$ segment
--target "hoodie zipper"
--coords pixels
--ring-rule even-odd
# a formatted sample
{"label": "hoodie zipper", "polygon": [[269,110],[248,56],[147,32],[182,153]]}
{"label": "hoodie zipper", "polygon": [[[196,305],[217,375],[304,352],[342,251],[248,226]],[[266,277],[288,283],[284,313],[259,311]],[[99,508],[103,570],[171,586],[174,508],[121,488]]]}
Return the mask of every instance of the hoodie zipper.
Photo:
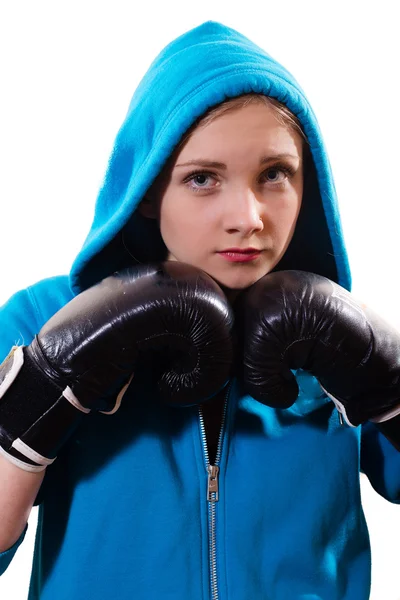
{"label": "hoodie zipper", "polygon": [[219,499],[219,476],[220,468],[219,466],[221,458],[223,437],[230,387],[229,383],[225,395],[221,426],[219,434],[215,461],[215,465],[210,465],[202,406],[199,406],[199,412],[202,442],[205,459],[205,465],[207,476],[207,496],[208,508],[209,530],[209,556],[211,595],[211,600],[218,600],[219,596],[217,573],[216,544],[216,503]]}

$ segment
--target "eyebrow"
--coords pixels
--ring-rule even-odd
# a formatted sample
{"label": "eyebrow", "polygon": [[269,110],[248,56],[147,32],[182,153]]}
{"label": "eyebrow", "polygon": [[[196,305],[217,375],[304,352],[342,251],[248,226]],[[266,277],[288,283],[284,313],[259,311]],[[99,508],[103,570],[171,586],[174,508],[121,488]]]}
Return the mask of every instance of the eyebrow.
{"label": "eyebrow", "polygon": [[[193,165],[198,165],[203,167],[214,168],[227,169],[226,164],[219,162],[215,161],[211,161],[204,159],[194,159],[184,163],[183,163],[174,166],[176,167],[183,167]],[[288,158],[297,159],[301,158],[299,156],[287,153],[273,154],[275,155],[263,156],[261,157],[259,165],[261,166],[266,163],[276,160]]]}

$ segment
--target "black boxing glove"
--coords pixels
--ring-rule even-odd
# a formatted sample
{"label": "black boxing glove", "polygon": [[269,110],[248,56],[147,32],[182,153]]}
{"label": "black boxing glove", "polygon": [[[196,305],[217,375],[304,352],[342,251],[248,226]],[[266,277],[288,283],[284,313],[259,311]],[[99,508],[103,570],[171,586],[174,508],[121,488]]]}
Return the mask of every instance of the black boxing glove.
{"label": "black boxing glove", "polygon": [[17,465],[28,471],[40,471],[53,462],[60,447],[76,427],[84,415],[94,410],[110,414],[118,410],[123,395],[131,380],[138,357],[143,356],[155,363],[159,390],[164,400],[171,405],[186,406],[205,401],[218,392],[229,380],[233,358],[233,315],[223,291],[210,276],[193,266],[176,262],[165,262],[157,265],[136,266],[114,274],[72,299],[45,324],[29,346],[14,347],[0,367],[0,452]]}
{"label": "black boxing glove", "polygon": [[400,354],[400,333],[369,309],[365,308],[346,290],[325,277],[301,271],[282,271],[265,275],[238,297],[235,306],[240,344],[243,349],[243,380],[246,391],[261,403],[278,408],[288,408],[295,402],[299,391],[296,379],[291,370],[301,368],[313,374],[332,401],[349,426],[356,426],[369,420],[374,421],[395,447],[400,451]]}

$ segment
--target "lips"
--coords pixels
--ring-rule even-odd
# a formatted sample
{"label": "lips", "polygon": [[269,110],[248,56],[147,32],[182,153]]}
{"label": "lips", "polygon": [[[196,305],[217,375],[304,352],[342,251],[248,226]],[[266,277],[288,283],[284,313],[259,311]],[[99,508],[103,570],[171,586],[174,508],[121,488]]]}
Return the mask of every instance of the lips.
{"label": "lips", "polygon": [[220,251],[220,253],[228,253],[249,254],[254,254],[259,253],[262,251],[261,250],[254,248],[251,247],[247,248],[243,248],[245,249],[237,248],[230,248]]}
{"label": "lips", "polygon": [[254,260],[261,254],[261,250],[256,249],[252,248],[241,249],[237,248],[227,249],[219,252],[220,256],[221,256],[231,262],[249,262]]}

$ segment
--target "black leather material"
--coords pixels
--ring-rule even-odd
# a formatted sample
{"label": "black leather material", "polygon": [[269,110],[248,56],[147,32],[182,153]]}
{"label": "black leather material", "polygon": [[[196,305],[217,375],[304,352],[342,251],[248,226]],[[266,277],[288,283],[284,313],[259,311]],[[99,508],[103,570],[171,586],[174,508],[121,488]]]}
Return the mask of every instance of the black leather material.
{"label": "black leather material", "polygon": [[243,352],[243,382],[248,393],[261,402],[274,407],[285,408],[294,404],[298,394],[298,387],[291,369],[303,369],[312,373],[319,381],[325,390],[343,404],[350,423],[358,425],[389,410],[400,403],[400,334],[372,311],[359,305],[350,293],[330,280],[316,274],[299,271],[283,271],[266,275],[238,297],[235,307]]}
{"label": "black leather material", "polygon": [[377,423],[376,425],[378,428],[398,451],[400,452],[400,415],[381,423]]}
{"label": "black leather material", "polygon": [[[148,363],[162,400],[173,405],[193,405],[210,399],[228,383],[232,373],[234,353],[233,312],[222,290],[210,276],[196,268],[179,262],[165,262],[160,264],[131,267],[113,275],[75,297],[47,322],[29,346],[23,349],[25,362],[13,382],[0,400],[0,445],[15,456],[21,456],[10,449],[13,441],[18,437],[35,451],[51,459],[85,414],[63,397],[62,393],[68,387],[82,406],[89,410],[110,411],[115,408],[118,394],[134,373],[136,364]],[[10,369],[8,362],[0,366],[0,372]]]}
{"label": "black leather material", "polygon": [[113,409],[115,395],[128,380],[133,372],[139,354],[146,354],[153,363],[160,391],[166,402],[179,405],[193,405],[213,396],[227,383],[231,374],[233,358],[233,313],[222,290],[210,276],[193,266],[176,262],[166,262],[156,265],[143,265],[132,267],[108,277],[98,284],[78,295],[47,322],[38,336],[39,347],[46,359],[42,366],[50,378],[60,378],[69,385],[84,407],[105,411]]}

